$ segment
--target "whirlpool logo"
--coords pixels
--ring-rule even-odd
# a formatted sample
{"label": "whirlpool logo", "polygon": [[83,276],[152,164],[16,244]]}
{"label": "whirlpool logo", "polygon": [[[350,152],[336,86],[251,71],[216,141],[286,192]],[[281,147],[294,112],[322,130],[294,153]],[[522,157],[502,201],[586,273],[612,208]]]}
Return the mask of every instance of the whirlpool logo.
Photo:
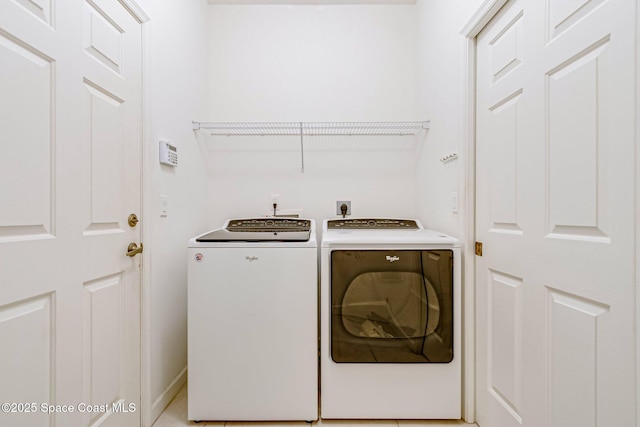
{"label": "whirlpool logo", "polygon": [[394,261],[398,261],[401,259],[397,256],[391,256],[387,255],[385,259],[391,263],[396,262]]}

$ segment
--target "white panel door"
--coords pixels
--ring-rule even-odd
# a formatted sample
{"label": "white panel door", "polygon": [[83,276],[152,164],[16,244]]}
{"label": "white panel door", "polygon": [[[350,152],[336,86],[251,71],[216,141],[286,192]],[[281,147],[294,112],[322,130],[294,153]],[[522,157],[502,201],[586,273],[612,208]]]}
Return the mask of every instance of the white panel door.
{"label": "white panel door", "polygon": [[478,382],[478,423],[483,427],[558,427],[635,426],[634,283],[635,29],[636,4],[635,0],[513,0],[508,2],[477,37],[476,238],[483,243],[483,256],[476,257]]}
{"label": "white panel door", "polygon": [[3,155],[3,166],[0,170],[0,392],[0,402],[16,403],[15,407],[0,411],[0,425],[59,426],[138,426],[140,421],[140,256],[130,257],[124,255],[130,242],[140,243],[140,226],[130,227],[127,221],[130,212],[140,215],[141,155],[141,26],[117,0],[9,0],[0,2],[0,145]]}

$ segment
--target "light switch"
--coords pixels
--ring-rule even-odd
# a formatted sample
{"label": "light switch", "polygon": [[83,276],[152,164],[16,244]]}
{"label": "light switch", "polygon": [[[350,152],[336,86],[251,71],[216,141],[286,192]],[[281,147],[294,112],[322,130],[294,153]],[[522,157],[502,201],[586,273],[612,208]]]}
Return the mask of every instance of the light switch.
{"label": "light switch", "polygon": [[458,211],[458,193],[456,192],[452,192],[451,203],[451,208],[453,213],[457,213]]}
{"label": "light switch", "polygon": [[160,216],[165,218],[168,214],[168,196],[166,195],[161,195],[160,198]]}

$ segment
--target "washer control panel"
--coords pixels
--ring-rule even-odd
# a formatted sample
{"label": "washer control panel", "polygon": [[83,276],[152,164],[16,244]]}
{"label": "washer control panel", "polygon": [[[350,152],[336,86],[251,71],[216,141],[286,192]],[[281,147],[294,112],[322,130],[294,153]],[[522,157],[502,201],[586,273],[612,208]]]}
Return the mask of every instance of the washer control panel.
{"label": "washer control panel", "polygon": [[417,222],[413,220],[399,219],[387,219],[365,218],[361,218],[357,219],[337,219],[328,221],[328,229],[419,229]]}
{"label": "washer control panel", "polygon": [[238,219],[230,220],[226,228],[229,231],[309,231],[312,223],[308,220],[293,218],[251,218],[249,219]]}

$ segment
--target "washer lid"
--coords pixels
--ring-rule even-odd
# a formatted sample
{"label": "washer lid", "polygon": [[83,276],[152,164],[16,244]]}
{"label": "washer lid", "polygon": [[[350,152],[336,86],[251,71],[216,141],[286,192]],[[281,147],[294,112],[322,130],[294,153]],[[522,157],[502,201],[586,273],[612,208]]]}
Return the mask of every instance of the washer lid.
{"label": "washer lid", "polygon": [[233,241],[256,242],[282,241],[282,242],[305,241],[309,241],[311,232],[311,221],[302,219],[292,218],[251,218],[247,219],[234,219],[227,221],[225,228],[212,231],[196,238],[196,242],[229,242]]}

